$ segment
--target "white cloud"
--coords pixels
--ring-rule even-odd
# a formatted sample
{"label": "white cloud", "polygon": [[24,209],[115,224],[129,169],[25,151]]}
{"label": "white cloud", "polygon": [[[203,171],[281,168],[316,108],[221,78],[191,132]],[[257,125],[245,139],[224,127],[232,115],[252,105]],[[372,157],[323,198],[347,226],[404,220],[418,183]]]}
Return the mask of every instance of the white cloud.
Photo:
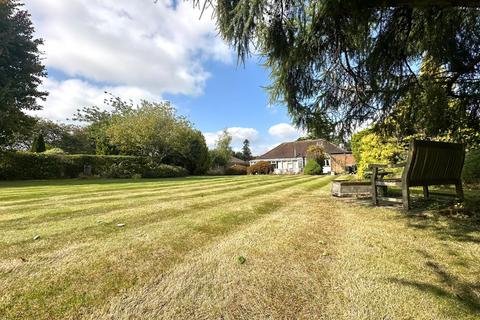
{"label": "white cloud", "polygon": [[[251,143],[256,141],[259,137],[259,133],[256,129],[252,128],[238,127],[231,127],[227,129],[228,133],[232,136],[232,146],[234,150],[239,150],[243,144],[243,140],[248,139]],[[216,141],[223,131],[223,130],[213,132],[205,132],[203,133],[205,137],[207,145],[211,148],[214,147]]]}
{"label": "white cloud", "polygon": [[32,16],[38,35],[46,40],[44,47],[47,67],[60,70],[71,78],[82,78],[115,86],[142,88],[157,95],[166,93],[194,95],[201,94],[209,74],[201,65],[207,59],[229,62],[232,56],[228,48],[216,34],[215,24],[211,17],[211,13],[208,9],[199,21],[200,11],[192,6],[191,2],[179,1],[174,6],[170,0],[160,0],[156,3],[152,0],[70,0],[66,1],[52,0],[29,0],[26,5]]}
{"label": "white cloud", "polygon": [[295,139],[305,134],[303,130],[295,128],[295,127],[287,123],[280,123],[270,127],[268,131],[271,136],[282,139]]}
{"label": "white cloud", "polygon": [[209,148],[213,148],[215,146],[215,142],[216,142],[220,133],[221,132],[203,132],[204,138],[205,136],[206,143]]}
{"label": "white cloud", "polygon": [[141,88],[129,86],[111,86],[97,87],[85,81],[77,79],[71,79],[63,81],[58,81],[51,79],[46,79],[43,84],[43,89],[49,92],[46,102],[40,102],[45,106],[43,110],[30,112],[32,114],[53,120],[64,121],[68,118],[72,117],[76,110],[82,107],[96,105],[100,107],[104,105],[103,100],[108,97],[105,91],[128,101],[131,100],[135,103],[143,99],[151,101],[158,101],[162,100],[160,96],[155,95]]}
{"label": "white cloud", "polygon": [[243,143],[244,140],[247,139],[251,142],[253,142],[257,140],[259,134],[257,130],[253,128],[236,127],[232,127],[227,129],[228,133],[232,136],[232,142],[233,144],[238,143]]}

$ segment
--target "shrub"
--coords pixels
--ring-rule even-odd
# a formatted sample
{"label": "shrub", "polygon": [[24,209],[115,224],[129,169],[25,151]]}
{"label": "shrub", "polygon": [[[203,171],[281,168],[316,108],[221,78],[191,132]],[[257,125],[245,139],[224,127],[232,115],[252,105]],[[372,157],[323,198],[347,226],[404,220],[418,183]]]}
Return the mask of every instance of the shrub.
{"label": "shrub", "polygon": [[234,165],[226,169],[225,174],[228,175],[246,175],[247,173],[247,168],[246,166],[238,165]]}
{"label": "shrub", "polygon": [[65,152],[61,148],[57,148],[56,147],[49,149],[43,152],[43,154],[64,154]]}
{"label": "shrub", "polygon": [[129,178],[133,177],[133,175],[137,174],[141,174],[143,170],[142,164],[137,162],[131,161],[121,161],[117,163],[112,163],[106,170],[101,173],[101,176],[105,178]]}
{"label": "shrub", "polygon": [[146,178],[159,178],[180,177],[187,176],[188,172],[185,168],[181,167],[157,163],[150,161],[146,165],[143,171],[142,176]]}
{"label": "shrub", "polygon": [[325,162],[326,156],[324,151],[322,147],[318,145],[309,145],[307,149],[307,159],[316,161],[319,164],[321,164]]}
{"label": "shrub", "polygon": [[304,174],[311,175],[319,175],[323,174],[323,168],[317,161],[313,160],[308,160],[308,161],[304,169]]}
{"label": "shrub", "polygon": [[393,138],[384,138],[369,129],[367,129],[356,134],[352,138],[352,152],[357,163],[358,173],[359,177],[366,177],[368,169],[368,165],[372,163],[388,164],[389,163],[397,163],[404,159],[406,154],[404,147]]}
{"label": "shrub", "polygon": [[462,174],[462,177],[465,183],[469,184],[480,183],[480,149],[476,149],[474,150],[470,150],[466,155],[464,166]]}
{"label": "shrub", "polygon": [[103,177],[116,178],[130,178],[137,174],[147,178],[175,177],[186,176],[188,173],[184,168],[180,167],[161,164],[155,162],[148,158],[127,156],[74,155],[52,154],[23,152],[8,152],[0,154],[0,179],[4,180],[25,179],[76,178],[83,174],[85,166],[90,166],[92,170],[92,175],[98,175]]}
{"label": "shrub", "polygon": [[249,174],[269,174],[273,172],[273,167],[271,163],[266,161],[260,161],[255,164],[248,167],[247,172]]}
{"label": "shrub", "polygon": [[46,148],[43,136],[44,135],[40,134],[34,138],[31,149],[32,152],[39,153],[43,152],[47,149]]}
{"label": "shrub", "polygon": [[206,175],[215,176],[221,175],[225,175],[225,168],[223,167],[216,167],[214,168],[210,168],[206,173]]}

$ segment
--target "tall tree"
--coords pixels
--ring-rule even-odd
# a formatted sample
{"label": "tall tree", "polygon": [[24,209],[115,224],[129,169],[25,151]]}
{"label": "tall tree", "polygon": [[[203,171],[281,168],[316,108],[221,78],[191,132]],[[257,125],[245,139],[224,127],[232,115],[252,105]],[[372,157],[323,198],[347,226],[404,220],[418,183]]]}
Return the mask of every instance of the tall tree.
{"label": "tall tree", "polygon": [[32,144],[31,151],[31,152],[38,153],[40,153],[46,151],[46,148],[44,138],[42,133],[41,133],[34,137]]}
{"label": "tall tree", "polygon": [[[266,67],[270,68],[272,83],[269,89],[271,99],[275,102],[285,103],[296,124],[309,129],[333,125],[340,134],[348,133],[356,126],[367,121],[382,122],[391,114],[393,108],[401,101],[410,96],[414,99],[425,92],[424,83],[419,79],[422,60],[428,56],[440,72],[430,75],[442,90],[434,93],[445,96],[457,106],[461,115],[474,130],[479,129],[480,115],[480,2],[471,0],[458,1],[448,0],[302,0],[270,0],[260,1],[238,0],[206,1],[214,6],[215,13],[221,36],[236,49],[239,59],[243,60],[254,50],[263,56]],[[416,104],[415,109],[428,107]]]}
{"label": "tall tree", "polygon": [[227,129],[224,129],[218,138],[215,144],[215,148],[210,152],[210,156],[213,166],[219,167],[223,167],[227,165],[231,157],[233,152],[231,147],[232,137],[228,132]]}
{"label": "tall tree", "polygon": [[242,152],[243,160],[248,161],[252,159],[252,155],[250,147],[250,143],[248,139],[245,139],[243,142]]}
{"label": "tall tree", "polygon": [[106,133],[111,143],[117,147],[123,154],[147,156],[155,158],[160,162],[169,155],[178,151],[181,146],[185,143],[185,138],[191,130],[191,123],[183,117],[176,114],[176,110],[167,102],[154,103],[143,101],[137,108],[132,108],[122,115],[114,115],[110,126],[107,128]]}
{"label": "tall tree", "polygon": [[39,46],[43,43],[42,39],[34,39],[34,30],[28,12],[22,9],[22,5],[14,0],[1,0],[0,5],[0,148],[8,147],[12,142],[12,138],[18,133],[24,133],[35,124],[35,119],[26,115],[24,110],[37,110],[41,108],[37,103],[37,99],[44,99],[47,94],[38,88],[46,74],[45,68],[41,61]]}

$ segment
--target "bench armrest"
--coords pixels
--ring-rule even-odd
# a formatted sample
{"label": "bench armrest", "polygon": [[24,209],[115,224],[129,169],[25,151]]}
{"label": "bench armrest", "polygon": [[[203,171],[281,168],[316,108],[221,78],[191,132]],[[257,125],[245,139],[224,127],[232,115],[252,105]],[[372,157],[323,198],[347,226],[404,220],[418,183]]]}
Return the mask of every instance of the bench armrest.
{"label": "bench armrest", "polygon": [[397,164],[369,164],[369,168],[371,169],[376,168],[383,168],[381,169],[388,168],[398,168],[405,167],[406,163],[399,163]]}

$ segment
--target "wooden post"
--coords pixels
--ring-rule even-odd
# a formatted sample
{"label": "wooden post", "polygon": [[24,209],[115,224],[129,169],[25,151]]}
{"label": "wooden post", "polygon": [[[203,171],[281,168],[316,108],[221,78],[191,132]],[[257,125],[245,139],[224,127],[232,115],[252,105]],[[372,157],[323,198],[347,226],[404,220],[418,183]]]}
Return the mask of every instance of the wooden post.
{"label": "wooden post", "polygon": [[378,205],[377,191],[376,180],[377,182],[378,167],[373,167],[371,181],[372,187],[371,185],[372,201],[374,205]]}
{"label": "wooden post", "polygon": [[463,202],[464,198],[463,187],[461,182],[459,182],[455,185],[456,189],[457,196],[461,202],[462,200]]}
{"label": "wooden post", "polygon": [[426,201],[429,197],[429,192],[428,187],[426,184],[424,187],[423,185],[423,190],[424,198]]}
{"label": "wooden post", "polygon": [[403,207],[405,210],[409,210],[410,208],[409,188],[406,183],[402,183],[402,191]]}

